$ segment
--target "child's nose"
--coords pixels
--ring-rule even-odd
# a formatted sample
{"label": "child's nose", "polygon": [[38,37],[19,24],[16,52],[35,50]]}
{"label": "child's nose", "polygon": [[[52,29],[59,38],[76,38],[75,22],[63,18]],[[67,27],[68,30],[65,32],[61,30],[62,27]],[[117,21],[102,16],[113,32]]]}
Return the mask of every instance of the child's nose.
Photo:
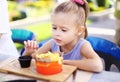
{"label": "child's nose", "polygon": [[60,35],[60,31],[58,30],[56,30],[55,35],[58,36]]}

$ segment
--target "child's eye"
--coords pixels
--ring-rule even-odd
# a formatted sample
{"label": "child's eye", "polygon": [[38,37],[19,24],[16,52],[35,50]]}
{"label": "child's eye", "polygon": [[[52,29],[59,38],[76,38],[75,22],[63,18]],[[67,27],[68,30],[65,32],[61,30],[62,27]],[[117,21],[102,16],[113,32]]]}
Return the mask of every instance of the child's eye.
{"label": "child's eye", "polygon": [[58,28],[56,27],[52,27],[52,29],[56,30]]}
{"label": "child's eye", "polygon": [[68,31],[66,29],[62,29],[63,33],[64,32]]}

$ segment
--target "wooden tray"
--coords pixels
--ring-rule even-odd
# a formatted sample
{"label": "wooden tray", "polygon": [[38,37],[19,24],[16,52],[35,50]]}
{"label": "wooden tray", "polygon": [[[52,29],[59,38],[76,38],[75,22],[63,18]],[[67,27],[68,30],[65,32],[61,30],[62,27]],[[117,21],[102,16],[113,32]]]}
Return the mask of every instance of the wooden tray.
{"label": "wooden tray", "polygon": [[24,76],[30,77],[34,78],[39,79],[47,80],[51,82],[53,81],[54,82],[62,82],[66,81],[69,76],[77,69],[76,67],[67,65],[63,65],[63,69],[61,73],[56,74],[52,75],[45,75],[39,74],[36,70],[35,60],[33,59],[31,63],[31,66],[28,68],[21,68],[18,60],[14,58],[10,58],[4,61],[0,64],[0,72],[9,73],[11,73]]}

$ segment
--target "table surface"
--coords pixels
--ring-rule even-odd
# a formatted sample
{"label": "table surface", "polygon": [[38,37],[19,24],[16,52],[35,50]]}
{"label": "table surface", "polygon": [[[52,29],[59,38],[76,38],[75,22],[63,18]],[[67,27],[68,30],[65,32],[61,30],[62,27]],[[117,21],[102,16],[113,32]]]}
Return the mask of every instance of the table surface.
{"label": "table surface", "polygon": [[36,64],[34,58],[31,62],[31,66],[27,68],[21,68],[21,67],[18,60],[15,58],[8,58],[7,60],[3,61],[0,65],[0,71],[6,73],[10,74],[10,73],[18,75],[21,75],[27,77],[31,77],[37,79],[41,79],[45,80],[52,81],[62,82],[67,80],[67,77],[68,79],[77,68],[74,66],[67,65],[63,65],[62,70],[62,72],[52,75],[44,75],[37,72],[36,68]]}
{"label": "table surface", "polygon": [[[104,71],[100,73],[95,73],[79,70],[77,70],[75,74],[73,74],[75,78],[74,77],[74,81],[72,75],[69,77],[67,81],[64,82],[120,82],[120,73],[118,72]],[[49,81],[41,80],[39,78],[39,80],[35,78],[32,78],[24,76],[14,74],[0,73],[0,81],[16,80],[20,79],[24,80],[22,79],[27,80],[37,80],[37,82],[47,82]],[[52,82],[51,80],[50,82]]]}
{"label": "table surface", "polygon": [[[100,73],[93,73],[80,70],[77,70],[76,75],[74,81],[73,81],[73,77],[68,78],[68,80],[66,82],[120,82],[120,73],[112,72],[104,71]],[[23,76],[22,76],[11,74],[0,73],[0,81],[16,80],[22,79],[23,80],[36,80],[36,79]],[[47,82],[49,81],[41,80],[37,80],[37,82]]]}
{"label": "table surface", "polygon": [[93,73],[85,71],[79,70],[78,69],[75,77],[75,82],[120,82],[120,73],[116,72],[107,71],[103,71],[100,73]]}

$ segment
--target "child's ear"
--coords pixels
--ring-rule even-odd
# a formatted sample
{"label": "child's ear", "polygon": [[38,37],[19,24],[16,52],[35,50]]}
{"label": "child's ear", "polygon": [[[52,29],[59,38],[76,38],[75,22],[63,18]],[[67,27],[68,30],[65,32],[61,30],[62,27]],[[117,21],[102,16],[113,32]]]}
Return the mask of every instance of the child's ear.
{"label": "child's ear", "polygon": [[80,26],[78,29],[78,35],[80,35],[85,31],[85,27],[84,26]]}

